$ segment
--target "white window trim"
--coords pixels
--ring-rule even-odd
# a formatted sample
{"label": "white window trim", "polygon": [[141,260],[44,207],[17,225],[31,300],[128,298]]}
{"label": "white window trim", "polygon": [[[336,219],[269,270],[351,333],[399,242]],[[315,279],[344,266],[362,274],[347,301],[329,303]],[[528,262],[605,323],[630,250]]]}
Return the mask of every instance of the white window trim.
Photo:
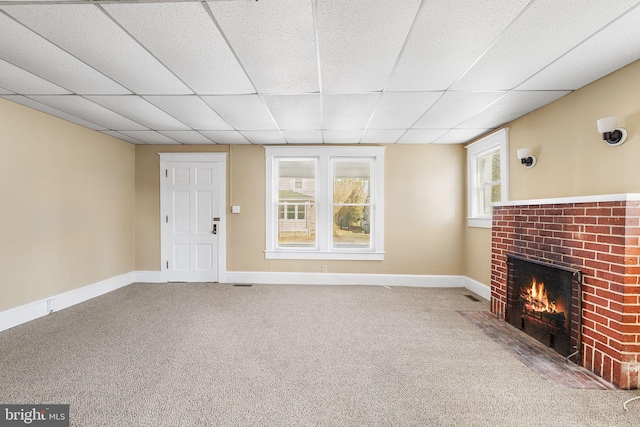
{"label": "white window trim", "polygon": [[501,190],[502,203],[509,201],[509,187],[508,138],[509,128],[504,128],[485,137],[465,147],[467,150],[467,204],[468,208],[467,223],[468,227],[491,228],[492,215],[487,215],[477,214],[474,210],[476,203],[476,194],[475,190],[477,170],[477,156],[498,146],[500,150]]}
{"label": "white window trim", "polygon": [[[311,259],[334,260],[384,260],[384,146],[351,147],[343,146],[265,146],[266,166],[266,203],[265,207],[266,227],[266,240],[265,259]],[[332,181],[330,174],[330,163],[332,157],[365,157],[374,158],[372,174],[373,188],[372,195],[374,202],[372,209],[374,220],[371,244],[370,248],[331,248],[331,237],[332,227],[327,226],[333,223],[332,204],[328,197],[331,193]],[[277,211],[274,207],[274,198],[277,193],[277,184],[275,162],[280,157],[318,158],[317,207],[317,247],[285,248],[277,248]]]}

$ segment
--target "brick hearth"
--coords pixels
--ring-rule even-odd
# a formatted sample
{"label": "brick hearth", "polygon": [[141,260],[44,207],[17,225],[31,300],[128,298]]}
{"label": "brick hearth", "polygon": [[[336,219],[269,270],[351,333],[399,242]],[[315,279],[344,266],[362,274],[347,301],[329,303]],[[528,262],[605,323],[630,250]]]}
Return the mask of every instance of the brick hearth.
{"label": "brick hearth", "polygon": [[529,258],[579,270],[583,273],[581,365],[622,389],[637,389],[640,363],[640,194],[618,195],[502,203],[494,208],[492,231],[491,312],[504,319],[506,299],[507,254],[515,254]]}

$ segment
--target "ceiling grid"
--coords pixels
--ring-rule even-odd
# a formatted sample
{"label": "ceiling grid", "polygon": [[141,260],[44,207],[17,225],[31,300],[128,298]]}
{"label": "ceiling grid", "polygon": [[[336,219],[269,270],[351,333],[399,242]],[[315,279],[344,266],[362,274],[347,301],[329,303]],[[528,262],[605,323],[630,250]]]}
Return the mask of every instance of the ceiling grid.
{"label": "ceiling grid", "polygon": [[470,141],[586,85],[640,58],[640,0],[496,0],[488,3],[475,0],[369,0],[363,3],[332,0],[0,0],[0,97],[135,144],[458,144]]}

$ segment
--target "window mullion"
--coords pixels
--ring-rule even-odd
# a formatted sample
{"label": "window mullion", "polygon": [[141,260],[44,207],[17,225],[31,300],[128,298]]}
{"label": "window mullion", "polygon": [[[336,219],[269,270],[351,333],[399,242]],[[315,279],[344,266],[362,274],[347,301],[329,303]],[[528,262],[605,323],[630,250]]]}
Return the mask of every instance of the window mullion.
{"label": "window mullion", "polygon": [[318,170],[317,183],[318,181],[316,204],[317,202],[318,228],[317,226],[318,249],[322,252],[328,252],[330,247],[331,233],[333,229],[331,211],[332,213],[333,190],[331,184],[331,174],[328,155],[321,155],[318,159]]}

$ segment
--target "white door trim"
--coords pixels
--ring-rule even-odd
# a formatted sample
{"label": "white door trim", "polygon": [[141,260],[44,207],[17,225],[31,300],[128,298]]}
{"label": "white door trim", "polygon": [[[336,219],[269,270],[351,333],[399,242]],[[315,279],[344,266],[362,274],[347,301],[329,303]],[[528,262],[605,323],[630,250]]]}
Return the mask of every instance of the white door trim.
{"label": "white door trim", "polygon": [[165,177],[165,172],[168,163],[184,162],[185,163],[220,163],[220,172],[216,182],[218,183],[219,191],[220,220],[218,224],[218,236],[219,242],[218,255],[218,283],[226,283],[226,214],[227,210],[226,201],[226,168],[227,152],[220,153],[158,153],[160,157],[160,213],[161,235],[161,280],[165,283],[168,279],[167,269],[165,264],[165,260],[169,259],[168,253],[169,249],[168,238],[168,231],[165,220],[165,196],[167,184]]}

